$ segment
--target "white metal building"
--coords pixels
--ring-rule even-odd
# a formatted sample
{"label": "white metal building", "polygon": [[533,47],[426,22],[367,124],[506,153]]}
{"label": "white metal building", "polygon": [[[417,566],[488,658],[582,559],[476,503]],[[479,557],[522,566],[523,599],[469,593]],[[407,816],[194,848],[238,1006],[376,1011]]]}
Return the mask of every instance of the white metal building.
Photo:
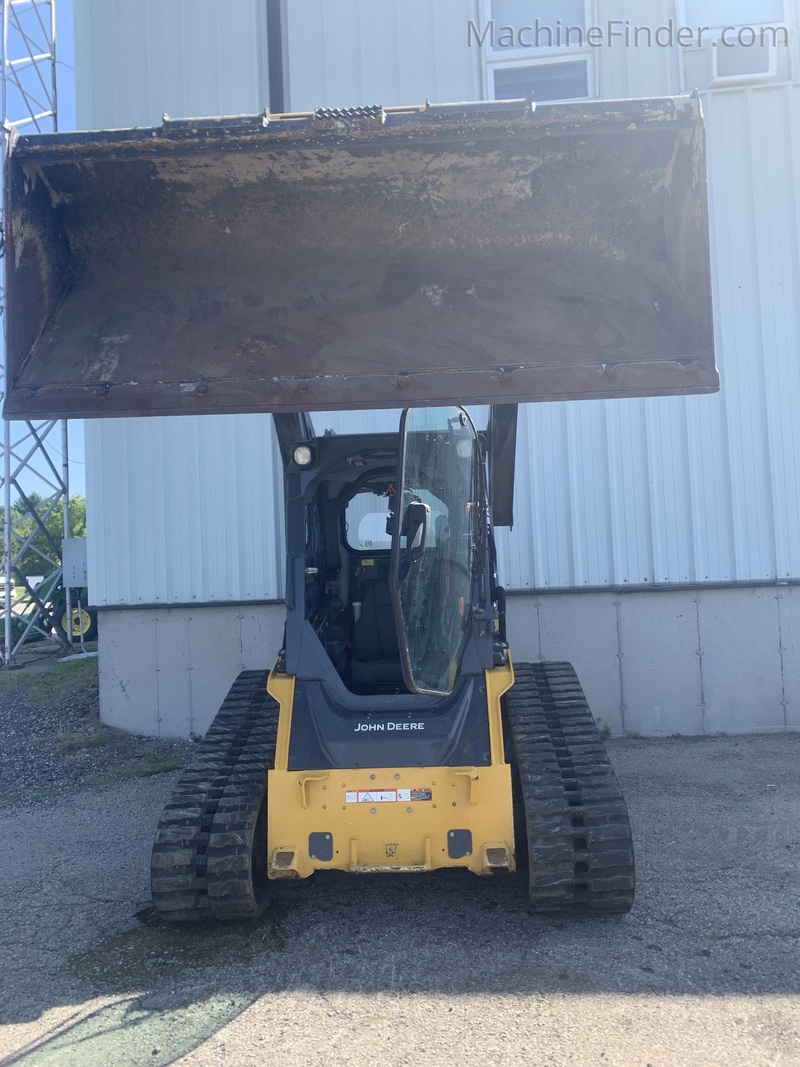
{"label": "white metal building", "polygon": [[[711,397],[540,404],[522,409],[518,454],[514,531],[501,537],[501,577],[510,591],[510,626],[516,658],[567,658],[575,664],[595,713],[614,730],[653,735],[800,729],[800,5],[797,0],[385,0],[82,0],[76,6],[77,116],[82,129],[159,124],[162,115],[257,113],[281,95],[283,110],[517,96],[534,87],[538,99],[672,95],[700,86],[707,120],[716,342],[723,391]],[[269,416],[214,416],[87,423],[90,595],[100,608],[101,711],[105,720],[143,734],[202,734],[237,671],[269,664],[281,641],[283,545],[280,469]],[[377,415],[317,416],[316,428],[379,427]]]}

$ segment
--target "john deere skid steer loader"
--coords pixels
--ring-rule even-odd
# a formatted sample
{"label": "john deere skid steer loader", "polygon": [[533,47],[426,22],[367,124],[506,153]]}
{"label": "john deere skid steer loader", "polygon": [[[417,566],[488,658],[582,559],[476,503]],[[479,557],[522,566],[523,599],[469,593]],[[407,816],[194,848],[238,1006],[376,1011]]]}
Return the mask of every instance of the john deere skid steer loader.
{"label": "john deere skid steer loader", "polygon": [[[457,866],[484,876],[526,865],[532,910],[624,913],[634,900],[634,860],[626,807],[575,674],[569,664],[514,663],[506,633],[504,592],[498,580],[493,527],[511,524],[517,402],[709,392],[718,388],[711,329],[703,135],[696,99],[535,106],[529,101],[320,112],[292,116],[170,121],[156,129],[20,138],[10,144],[6,171],[8,331],[6,418],[81,417],[272,411],[285,472],[287,558],[285,639],[271,669],[240,674],[163,813],[152,852],[154,906],[166,920],[251,918],[263,912],[277,879],[307,877],[317,870],[420,872]],[[308,411],[358,408],[404,409],[385,434],[316,435]],[[478,430],[462,405],[490,405],[489,425]]]}

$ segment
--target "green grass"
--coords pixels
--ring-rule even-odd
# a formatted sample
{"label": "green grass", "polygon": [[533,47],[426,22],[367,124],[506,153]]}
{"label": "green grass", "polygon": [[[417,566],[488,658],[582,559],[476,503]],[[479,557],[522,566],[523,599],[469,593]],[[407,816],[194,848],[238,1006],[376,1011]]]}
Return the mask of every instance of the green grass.
{"label": "green grass", "polygon": [[[155,747],[142,755],[125,761],[115,768],[89,775],[86,779],[86,784],[91,786],[112,784],[136,778],[149,777],[182,769],[191,761],[191,753],[173,755],[159,750]],[[154,746],[159,746],[160,742],[152,742]]]}
{"label": "green grass", "polygon": [[54,740],[57,751],[64,753],[102,747],[108,744],[110,740],[110,732],[102,727],[91,730],[87,733],[57,734]]}
{"label": "green grass", "polygon": [[263,919],[255,922],[218,924],[212,921],[199,924],[167,924],[152,917],[134,929],[112,937],[96,946],[70,957],[70,967],[77,977],[106,986],[120,984],[127,988],[134,984],[149,987],[155,977],[166,977],[182,974],[189,967],[225,966],[232,960],[239,962],[255,958],[283,949],[283,940],[270,919]]}
{"label": "green grass", "polygon": [[48,709],[56,709],[67,699],[89,693],[96,696],[98,687],[98,657],[90,657],[83,660],[76,660],[60,664],[56,662],[43,667],[33,666],[17,670],[0,672],[0,692],[18,693],[28,704]]}

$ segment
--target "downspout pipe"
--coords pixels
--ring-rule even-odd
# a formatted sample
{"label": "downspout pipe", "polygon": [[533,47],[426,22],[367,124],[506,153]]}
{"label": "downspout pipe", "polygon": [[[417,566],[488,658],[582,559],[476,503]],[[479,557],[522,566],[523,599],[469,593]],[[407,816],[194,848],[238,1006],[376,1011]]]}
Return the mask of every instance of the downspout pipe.
{"label": "downspout pipe", "polygon": [[284,63],[283,30],[284,21],[283,0],[266,0],[267,26],[267,44],[269,109],[272,114],[283,114],[286,110],[286,104],[284,84]]}

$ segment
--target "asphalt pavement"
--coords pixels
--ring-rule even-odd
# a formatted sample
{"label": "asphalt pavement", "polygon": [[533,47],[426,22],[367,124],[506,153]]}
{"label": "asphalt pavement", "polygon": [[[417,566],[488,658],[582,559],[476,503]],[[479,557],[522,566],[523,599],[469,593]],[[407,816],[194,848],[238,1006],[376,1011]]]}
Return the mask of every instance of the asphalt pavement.
{"label": "asphalt pavement", "polygon": [[518,878],[479,879],[461,872],[417,877],[351,877],[333,874],[280,888],[267,918],[258,924],[173,929],[154,920],[149,906],[148,869],[151,835],[176,775],[161,775],[0,810],[0,982],[0,1067],[76,1067],[305,1065],[390,1067],[456,1064],[789,1067],[800,1063],[800,734],[769,737],[614,741],[609,747],[631,809],[637,852],[638,893],[633,911],[623,919],[536,919],[526,912],[523,886]]}

